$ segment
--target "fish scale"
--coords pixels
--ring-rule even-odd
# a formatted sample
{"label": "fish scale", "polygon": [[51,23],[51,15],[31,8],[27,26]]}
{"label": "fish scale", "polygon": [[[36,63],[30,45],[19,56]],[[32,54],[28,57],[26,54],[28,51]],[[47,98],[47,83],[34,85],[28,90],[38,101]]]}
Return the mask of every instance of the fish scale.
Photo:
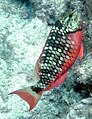
{"label": "fish scale", "polygon": [[[57,80],[54,78],[56,74],[61,73],[62,75],[62,69],[64,70],[67,68],[62,68],[64,62],[67,58],[67,56],[69,60],[69,56],[67,54],[67,50],[68,52],[71,48],[71,42],[66,36],[66,32],[64,27],[59,20],[55,23],[55,26],[53,27],[52,28],[48,38],[47,39],[46,43],[45,44],[41,58],[41,64],[42,62],[40,69],[41,74],[39,75],[40,79],[39,83],[37,83],[37,85],[36,84],[33,90],[35,90],[37,93],[37,87],[40,88],[42,88],[43,91],[50,83],[51,82],[54,80]],[[47,77],[46,77],[49,73],[50,75]]]}

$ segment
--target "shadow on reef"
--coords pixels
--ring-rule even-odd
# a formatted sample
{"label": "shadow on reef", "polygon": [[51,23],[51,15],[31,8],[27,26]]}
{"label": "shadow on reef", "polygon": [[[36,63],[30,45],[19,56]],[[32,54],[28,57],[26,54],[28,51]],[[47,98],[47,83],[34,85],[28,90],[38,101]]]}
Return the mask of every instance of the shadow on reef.
{"label": "shadow on reef", "polygon": [[10,0],[13,4],[15,2],[24,4],[25,3],[28,7],[30,4],[29,0]]}
{"label": "shadow on reef", "polygon": [[82,98],[86,98],[90,97],[90,93],[92,93],[92,83],[88,84],[89,83],[85,84],[81,83],[77,82],[78,83],[75,83],[74,91],[78,93],[79,93]]}
{"label": "shadow on reef", "polygon": [[25,13],[23,13],[27,15],[28,16],[23,18],[26,19],[31,19],[29,18],[33,17],[33,5],[28,1],[30,0],[11,0],[9,1],[13,4],[16,4],[17,7],[17,5],[21,7],[21,9],[24,9],[22,11],[26,12]]}

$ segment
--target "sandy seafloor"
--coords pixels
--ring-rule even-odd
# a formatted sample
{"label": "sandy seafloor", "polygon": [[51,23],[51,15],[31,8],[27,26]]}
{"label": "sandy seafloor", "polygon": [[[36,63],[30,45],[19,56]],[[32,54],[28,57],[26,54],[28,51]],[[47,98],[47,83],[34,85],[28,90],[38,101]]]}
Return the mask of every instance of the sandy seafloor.
{"label": "sandy seafloor", "polygon": [[[51,26],[47,24],[49,20],[50,24],[53,20],[48,16],[59,16],[60,10],[64,9],[62,1],[56,0],[58,1],[52,0],[29,0],[31,1],[25,0],[0,0],[0,119],[92,119],[92,48],[92,18],[90,8],[91,0],[85,2],[86,9],[84,6],[83,9],[83,15],[88,17],[84,17],[83,22],[84,23],[83,36],[84,56],[82,61],[77,60],[73,67],[69,70],[68,74],[64,83],[57,87],[51,90],[44,93],[41,99],[37,105],[32,111],[28,112],[29,106],[26,102],[21,99],[16,95],[8,95],[8,93],[21,88],[29,86],[34,84],[36,80],[35,81],[34,70],[35,64],[40,54],[45,43],[47,37],[51,28]],[[88,13],[85,13],[85,8]]]}

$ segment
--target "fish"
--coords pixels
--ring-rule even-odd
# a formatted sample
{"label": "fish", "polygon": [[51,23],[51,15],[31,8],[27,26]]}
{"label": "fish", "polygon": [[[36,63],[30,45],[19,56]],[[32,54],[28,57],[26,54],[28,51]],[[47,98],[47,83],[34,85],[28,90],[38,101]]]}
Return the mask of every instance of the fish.
{"label": "fish", "polygon": [[80,60],[81,60],[83,56],[83,52],[82,37],[82,22],[80,13],[74,9],[75,10],[70,10],[70,11],[63,14],[55,23],[52,27],[46,41],[41,54],[40,55],[36,63],[35,68],[35,74],[37,81],[37,83],[32,86],[26,87],[24,89],[20,89],[12,92],[8,94],[16,94],[19,96],[29,104],[29,111],[33,109],[37,104],[41,97],[43,93],[44,92],[50,90],[55,87],[63,83],[67,74],[68,70],[71,68],[76,60],[78,56]]}

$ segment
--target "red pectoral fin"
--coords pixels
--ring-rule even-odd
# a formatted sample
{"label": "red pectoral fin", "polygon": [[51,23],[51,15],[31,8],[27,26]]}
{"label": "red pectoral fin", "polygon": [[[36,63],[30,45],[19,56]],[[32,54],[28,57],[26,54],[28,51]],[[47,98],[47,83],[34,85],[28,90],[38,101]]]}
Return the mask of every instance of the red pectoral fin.
{"label": "red pectoral fin", "polygon": [[47,91],[59,85],[64,82],[65,78],[67,74],[67,72],[64,74],[51,85],[47,87],[45,91]]}
{"label": "red pectoral fin", "polygon": [[78,56],[81,61],[83,57],[83,45],[81,45],[80,51]]}

